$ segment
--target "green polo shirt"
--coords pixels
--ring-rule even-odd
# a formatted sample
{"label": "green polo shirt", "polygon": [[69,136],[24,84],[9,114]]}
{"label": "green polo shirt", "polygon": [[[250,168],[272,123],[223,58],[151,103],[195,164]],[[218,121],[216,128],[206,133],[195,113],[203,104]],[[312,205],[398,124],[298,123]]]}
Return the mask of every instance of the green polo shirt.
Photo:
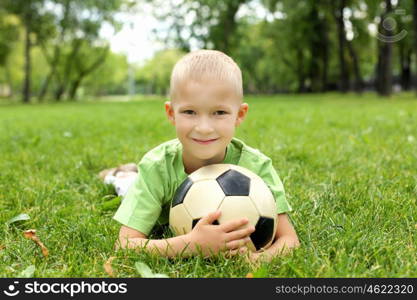
{"label": "green polo shirt", "polygon": [[[138,177],[129,189],[114,217],[120,223],[148,235],[156,224],[162,225],[168,223],[170,205],[177,188],[189,176],[185,173],[182,158],[182,146],[178,139],[174,139],[160,145],[146,153],[138,164]],[[275,197],[277,210],[277,214],[290,212],[292,209],[286,199],[283,185],[272,164],[271,159],[263,154],[258,150],[248,146],[239,139],[233,138],[231,142],[229,143],[223,163],[238,165],[247,168],[262,178],[266,183]]]}

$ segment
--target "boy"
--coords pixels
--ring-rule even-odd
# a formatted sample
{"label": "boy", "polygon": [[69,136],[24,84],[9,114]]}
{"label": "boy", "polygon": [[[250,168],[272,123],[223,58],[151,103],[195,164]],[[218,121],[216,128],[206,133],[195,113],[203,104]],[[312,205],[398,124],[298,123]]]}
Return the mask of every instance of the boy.
{"label": "boy", "polygon": [[138,164],[138,177],[132,185],[113,219],[123,224],[119,234],[118,246],[125,248],[143,248],[170,257],[180,254],[187,256],[202,253],[206,256],[223,251],[233,255],[247,251],[244,246],[249,240],[249,236],[254,230],[254,226],[244,226],[249,221],[245,218],[218,225],[212,223],[220,216],[220,212],[216,211],[201,219],[190,233],[166,239],[146,239],[156,223],[162,224],[167,223],[170,204],[176,189],[188,175],[199,168],[210,164],[225,163],[240,165],[253,171],[264,179],[273,193],[277,202],[278,224],[274,243],[265,251],[254,253],[248,252],[249,257],[253,262],[260,258],[269,259],[299,245],[298,237],[286,214],[291,208],[286,200],[282,184],[272,165],[271,160],[257,150],[249,147],[234,137],[235,127],[239,126],[248,112],[248,104],[242,102],[243,95],[241,71],[234,61],[222,52],[210,50],[202,50],[189,53],[177,62],[172,72],[170,87],[170,101],[165,103],[165,111],[170,122],[175,126],[177,138],[162,144],[147,153]]}

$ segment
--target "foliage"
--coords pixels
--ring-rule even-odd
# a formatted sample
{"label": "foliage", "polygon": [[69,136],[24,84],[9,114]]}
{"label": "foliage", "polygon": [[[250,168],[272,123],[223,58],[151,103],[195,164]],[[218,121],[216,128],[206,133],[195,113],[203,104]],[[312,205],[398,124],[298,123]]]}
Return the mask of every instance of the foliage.
{"label": "foliage", "polygon": [[9,14],[4,11],[0,9],[0,66],[4,66],[6,63],[9,56],[18,37],[18,30],[19,20],[13,15]]}
{"label": "foliage", "polygon": [[[163,43],[164,48],[151,59],[138,67],[128,66],[124,58],[110,52],[109,43],[101,35],[103,28],[119,30],[123,24],[122,14],[141,7],[144,2],[131,0],[3,0],[0,4],[0,95],[11,95],[30,90],[32,96],[36,95],[39,101],[46,99],[76,99],[85,95],[100,95],[132,92],[126,87],[127,75],[135,73],[137,92],[166,94],[169,87],[169,75],[174,62],[184,53],[198,48],[218,49],[230,55],[237,61],[243,72],[245,92],[250,93],[270,94],[275,93],[343,91],[353,90],[359,93],[365,90],[375,89],[388,96],[392,85],[396,89],[408,90],[416,86],[417,36],[413,10],[417,19],[417,2],[410,0],[389,1],[385,0],[305,0],[301,1],[281,0],[233,0],[227,1],[205,0],[147,0],[145,5],[153,7],[153,14],[162,22],[161,30],[155,29],[153,37]],[[390,35],[396,36],[406,32],[404,36],[394,43],[381,42],[381,34],[388,30],[383,26],[386,19],[395,25]],[[392,3],[392,11],[386,12],[387,3]],[[96,75],[101,73],[109,74],[105,78]]]}
{"label": "foliage", "polygon": [[[32,74],[32,69],[36,72],[41,69],[43,78],[35,82],[33,89],[39,93],[39,99],[43,100],[50,89],[54,89],[51,93],[56,100],[60,100],[65,96],[72,99],[76,96],[78,89],[89,74],[103,63],[108,52],[107,42],[101,38],[100,31],[103,26],[113,27],[116,31],[120,27],[115,18],[115,12],[130,8],[131,0],[111,0],[107,1],[89,0],[85,1],[75,0],[53,0],[49,1],[39,0],[18,1],[6,0],[5,4],[0,7],[6,13],[18,16],[25,35],[25,80],[24,85],[25,101],[29,101],[32,90],[32,77],[38,74]],[[37,51],[42,50],[44,57],[41,61],[48,64],[46,68],[38,65],[32,68],[32,55],[38,55],[32,51],[34,46]],[[0,35],[6,31],[0,23]],[[0,49],[5,49],[0,42]],[[10,47],[13,43],[5,43]],[[33,60],[36,65],[39,60]],[[4,53],[1,57],[7,57]]]}
{"label": "foliage", "polygon": [[164,41],[168,46],[172,45],[186,52],[190,51],[196,44],[200,48],[205,48],[216,49],[228,53],[238,44],[239,36],[237,29],[236,15],[240,7],[250,1],[246,0],[231,0],[227,1],[205,0],[155,0],[150,2],[155,6],[155,16],[167,24],[168,29],[161,34],[156,33],[158,38]]}
{"label": "foliage", "polygon": [[[296,77],[294,77],[292,72],[289,72],[289,66],[285,64],[284,59],[287,55],[281,42],[277,47],[274,37],[271,37],[268,33],[271,29],[271,24],[264,22],[252,24],[248,21],[240,25],[239,31],[246,33],[242,37],[242,43],[246,46],[237,48],[234,54],[235,59],[242,71],[244,88],[247,93],[272,93],[289,91],[296,88]],[[285,83],[283,89],[277,82]]]}
{"label": "foliage", "polygon": [[139,91],[142,93],[147,93],[154,94],[156,93],[164,95],[168,92],[170,77],[172,69],[177,61],[185,54],[178,50],[172,49],[174,50],[169,50],[161,51],[155,54],[155,56],[138,69],[136,73],[136,80],[139,86]]}
{"label": "foliage", "polygon": [[[149,1],[155,5],[155,15],[168,24],[168,33],[166,29],[155,33],[169,48],[180,48],[186,51],[197,48],[211,48],[223,50],[238,61],[246,78],[245,91],[253,93],[297,92],[312,92],[327,91],[346,88],[358,91],[374,88],[373,84],[378,77],[379,47],[380,43],[377,38],[377,33],[370,30],[372,26],[380,31],[385,1],[345,0],[346,5],[343,10],[342,33],[338,36],[338,27],[337,18],[340,1],[320,0],[316,1],[308,0],[299,1],[277,0],[228,1],[220,4],[216,1],[206,0],[167,1],[172,9],[165,10],[157,1]],[[416,59],[416,52],[412,47],[416,36],[412,27],[412,0],[396,1],[394,17],[397,27],[392,35],[404,30],[409,33],[393,45],[392,59],[393,63],[390,69],[394,73],[393,81],[385,85],[400,83],[402,88],[406,90],[411,88],[413,66],[411,62]],[[263,9],[265,16],[256,15]],[[254,10],[245,15],[239,12]],[[226,21],[230,19],[235,20],[230,24]],[[232,37],[228,37],[230,27]],[[223,18],[226,14],[230,18]],[[344,43],[340,44],[342,38]]]}
{"label": "foliage", "polygon": [[[104,62],[95,70],[91,74],[87,76],[83,85],[83,89],[87,91],[89,95],[93,95],[100,96],[98,95],[126,94],[127,88],[127,82],[128,70],[129,66],[125,55],[109,52]],[[94,55],[94,51],[92,51],[90,55]]]}
{"label": "foliage", "polygon": [[[103,63],[94,71],[85,77],[85,80],[81,87],[80,92],[89,95],[122,94],[126,93],[126,82],[128,66],[125,56],[109,52]],[[10,77],[10,83],[13,91],[19,90],[23,81],[23,66],[24,62],[21,53],[23,53],[23,42],[20,38],[14,45],[14,50],[10,54],[7,63],[4,67],[0,67],[0,86],[5,83],[9,83],[6,76],[6,71]],[[32,82],[32,93],[36,95],[40,93],[50,69],[50,67],[40,47],[36,46],[31,49],[33,67],[31,76]],[[97,50],[93,47],[84,47],[82,51],[83,57],[87,63],[89,57],[96,58],[97,54]],[[62,49],[64,54],[70,51],[66,49]],[[57,68],[63,68],[63,66],[57,66]],[[84,62],[80,62],[81,66]]]}
{"label": "foliage", "polygon": [[74,0],[55,0],[55,11],[59,8],[60,14],[55,14],[57,35],[46,43],[42,44],[42,49],[50,68],[39,96],[40,100],[44,98],[52,80],[54,91],[54,98],[60,101],[65,94],[70,100],[76,97],[77,91],[86,77],[103,63],[108,52],[108,47],[107,42],[100,37],[100,29],[105,25],[116,28],[120,25],[115,21],[114,13],[119,10],[126,1],[122,0],[101,1],[95,0],[84,1]]}

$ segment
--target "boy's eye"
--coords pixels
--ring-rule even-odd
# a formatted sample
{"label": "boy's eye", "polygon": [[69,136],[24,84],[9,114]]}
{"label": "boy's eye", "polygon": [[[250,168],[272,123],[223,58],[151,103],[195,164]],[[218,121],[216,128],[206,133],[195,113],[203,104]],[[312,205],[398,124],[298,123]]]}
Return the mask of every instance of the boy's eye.
{"label": "boy's eye", "polygon": [[222,111],[220,110],[221,111],[217,111],[216,110],[215,115],[224,115],[228,113],[226,111]]}
{"label": "boy's eye", "polygon": [[185,110],[181,113],[188,114],[190,114],[191,115],[195,113],[193,110]]}

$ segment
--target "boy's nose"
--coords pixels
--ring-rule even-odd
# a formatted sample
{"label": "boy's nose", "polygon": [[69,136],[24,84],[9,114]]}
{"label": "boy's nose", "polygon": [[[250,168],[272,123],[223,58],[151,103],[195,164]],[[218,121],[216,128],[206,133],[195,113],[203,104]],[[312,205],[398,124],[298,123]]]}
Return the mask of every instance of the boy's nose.
{"label": "boy's nose", "polygon": [[211,125],[210,121],[205,118],[203,118],[199,120],[195,127],[195,129],[198,133],[203,134],[208,134],[212,132],[213,132],[213,128]]}

